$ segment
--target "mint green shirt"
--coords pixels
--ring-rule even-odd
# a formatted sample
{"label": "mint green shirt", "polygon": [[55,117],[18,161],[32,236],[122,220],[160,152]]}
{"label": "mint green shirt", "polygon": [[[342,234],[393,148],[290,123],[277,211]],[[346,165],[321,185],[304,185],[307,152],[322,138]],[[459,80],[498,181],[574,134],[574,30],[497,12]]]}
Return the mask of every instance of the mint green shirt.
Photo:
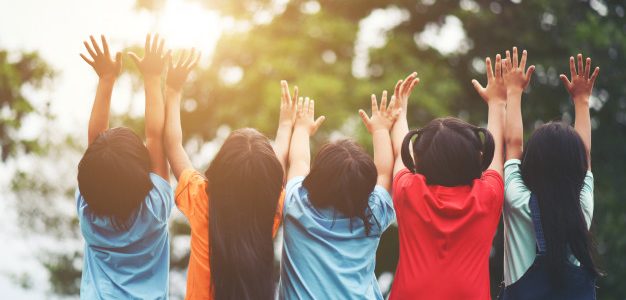
{"label": "mint green shirt", "polygon": [[[504,281],[506,286],[514,283],[522,277],[534,262],[536,255],[536,244],[534,231],[529,204],[531,193],[525,185],[522,179],[520,167],[521,162],[517,159],[511,159],[506,162],[504,166],[505,190],[505,198],[503,211],[504,231]],[[587,171],[580,197],[583,214],[588,227],[589,228],[593,214],[594,199],[593,198],[593,190],[594,186],[592,173]],[[576,265],[580,264],[572,255],[570,261]]]}

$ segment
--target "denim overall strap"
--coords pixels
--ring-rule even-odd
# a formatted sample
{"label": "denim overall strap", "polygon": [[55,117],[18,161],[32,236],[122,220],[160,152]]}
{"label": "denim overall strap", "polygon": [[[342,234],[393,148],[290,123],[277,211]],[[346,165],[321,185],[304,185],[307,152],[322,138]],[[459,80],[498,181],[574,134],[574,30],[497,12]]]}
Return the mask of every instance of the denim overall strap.
{"label": "denim overall strap", "polygon": [[537,198],[535,194],[531,194],[529,204],[536,238],[536,242],[538,251],[538,254],[545,254],[546,250],[546,244],[541,223],[540,211],[538,202]]}

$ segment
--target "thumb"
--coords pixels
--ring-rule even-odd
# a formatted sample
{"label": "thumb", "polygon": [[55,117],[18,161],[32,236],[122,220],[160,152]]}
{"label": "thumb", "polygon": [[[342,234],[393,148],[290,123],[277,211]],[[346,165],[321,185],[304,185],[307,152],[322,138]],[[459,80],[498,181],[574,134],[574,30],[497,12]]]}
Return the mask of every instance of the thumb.
{"label": "thumb", "polygon": [[484,98],[484,89],[480,83],[476,80],[474,79],[473,78],[472,83],[475,89],[480,96]]}
{"label": "thumb", "polygon": [[569,88],[571,84],[571,83],[567,77],[567,76],[563,74],[562,73],[559,77],[564,85],[569,92]]}
{"label": "thumb", "polygon": [[533,73],[535,69],[535,66],[533,65],[531,65],[528,69],[526,73],[526,82],[529,82]]}
{"label": "thumb", "polygon": [[313,133],[315,133],[319,128],[321,126],[325,119],[325,116],[321,116],[317,118],[314,123],[314,127]]}
{"label": "thumb", "polygon": [[361,118],[363,122],[367,127],[369,123],[370,122],[370,118],[369,117],[365,111],[361,109],[359,109],[359,115]]}
{"label": "thumb", "polygon": [[131,58],[137,65],[138,67],[141,61],[141,59],[133,52],[129,52],[127,53]]}

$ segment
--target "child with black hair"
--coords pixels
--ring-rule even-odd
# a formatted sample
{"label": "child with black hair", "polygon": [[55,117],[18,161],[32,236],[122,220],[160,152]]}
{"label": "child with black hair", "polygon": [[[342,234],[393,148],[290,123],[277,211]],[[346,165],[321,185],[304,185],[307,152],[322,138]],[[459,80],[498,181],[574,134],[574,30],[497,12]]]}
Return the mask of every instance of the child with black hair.
{"label": "child with black hair", "polygon": [[324,145],[319,151],[311,166],[309,139],[317,130],[325,118],[314,119],[314,100],[299,98],[297,118],[294,127],[289,156],[289,167],[284,208],[284,238],[280,281],[278,291],[279,299],[383,299],[374,272],[376,251],[382,234],[396,217],[389,192],[393,165],[393,156],[389,131],[398,115],[393,99],[387,106],[387,98],[384,94],[380,106],[372,94],[372,118],[363,111],[358,111],[373,139],[374,149],[374,160],[352,140],[342,140]]}
{"label": "child with black hair", "polygon": [[521,109],[522,92],[529,82],[534,66],[524,73],[527,54],[524,50],[519,65],[517,48],[513,48],[512,60],[508,50],[504,78],[507,89],[507,116],[505,136],[506,144],[504,220],[504,288],[500,299],[595,299],[595,278],[601,274],[593,259],[594,247],[589,229],[593,213],[594,202],[593,193],[594,186],[590,163],[591,129],[589,102],[595,80],[600,72],[597,67],[591,75],[591,59],[587,58],[584,70],[582,54],[577,55],[578,66],[576,70],[574,57],[570,57],[571,82],[564,74],[560,76],[574,104],[575,112],[574,128],[562,122],[550,122],[537,128],[523,148],[523,127]]}
{"label": "child with black hair", "polygon": [[79,223],[85,242],[84,261],[80,292],[81,299],[168,299],[169,251],[168,221],[173,203],[172,190],[168,182],[169,170],[163,147],[164,106],[161,91],[161,77],[168,55],[164,53],[164,42],[156,34],[153,39],[146,37],[145,56],[143,60],[131,53],[144,77],[146,102],[145,109],[145,123],[146,145],[130,128],[109,128],[109,108],[114,82],[121,71],[122,61],[121,53],[117,53],[115,59],[111,59],[106,38],[102,36],[102,50],[94,38],[90,37],[92,44],[83,42],[92,59],[81,54],[82,58],[93,67],[100,78],[89,123],[88,136],[89,145],[78,166],[78,188],[76,195]]}
{"label": "child with black hair", "polygon": [[485,89],[474,79],[474,86],[489,108],[487,129],[475,126],[453,117],[435,119],[421,129],[409,131],[406,114],[409,95],[419,81],[414,73],[397,83],[394,94],[402,113],[392,130],[392,140],[396,161],[394,169],[393,200],[397,215],[400,249],[398,265],[389,299],[490,299],[489,268],[489,254],[500,216],[503,198],[502,166],[503,162],[503,136],[506,95],[501,69],[501,59],[499,54],[496,58],[495,75],[490,60],[486,59],[488,83]]}

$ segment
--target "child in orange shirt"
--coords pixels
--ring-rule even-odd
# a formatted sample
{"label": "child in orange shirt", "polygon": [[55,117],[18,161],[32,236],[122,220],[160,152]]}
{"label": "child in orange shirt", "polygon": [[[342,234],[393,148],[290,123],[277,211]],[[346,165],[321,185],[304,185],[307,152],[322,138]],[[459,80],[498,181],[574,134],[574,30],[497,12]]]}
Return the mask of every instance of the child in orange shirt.
{"label": "child in orange shirt", "polygon": [[294,99],[297,95],[297,87],[294,98],[290,97],[287,83],[282,81],[282,97],[279,126],[274,147],[270,146],[269,139],[254,129],[247,128],[236,130],[231,133],[203,175],[193,168],[182,144],[182,133],[180,119],[180,103],[182,87],[189,73],[198,62],[193,50],[190,55],[184,55],[176,64],[170,66],[166,82],[166,117],[165,140],[167,156],[178,182],[175,194],[176,205],[188,219],[191,227],[191,252],[187,276],[186,299],[273,299],[275,288],[273,238],[280,224],[283,194],[284,173],[295,115]]}

